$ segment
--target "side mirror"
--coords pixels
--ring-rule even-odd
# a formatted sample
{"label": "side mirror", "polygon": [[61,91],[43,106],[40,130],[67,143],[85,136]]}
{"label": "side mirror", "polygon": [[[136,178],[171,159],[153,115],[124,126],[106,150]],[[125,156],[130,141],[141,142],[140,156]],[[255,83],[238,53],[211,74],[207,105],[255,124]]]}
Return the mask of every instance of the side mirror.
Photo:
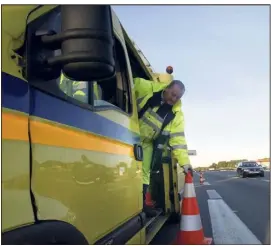
{"label": "side mirror", "polygon": [[[112,21],[111,8],[109,5],[63,5],[60,9],[60,17],[58,21],[61,26],[61,30],[59,33],[49,30],[44,30],[43,32],[35,33],[35,40],[40,40],[39,52],[45,54],[42,61],[35,61],[34,68],[37,67],[42,71],[38,72],[36,69],[36,74],[49,74],[46,79],[54,77],[62,71],[69,79],[80,81],[92,81],[105,79],[114,76],[115,72],[114,49],[114,41]],[[49,52],[43,52],[43,48],[46,50]]]}

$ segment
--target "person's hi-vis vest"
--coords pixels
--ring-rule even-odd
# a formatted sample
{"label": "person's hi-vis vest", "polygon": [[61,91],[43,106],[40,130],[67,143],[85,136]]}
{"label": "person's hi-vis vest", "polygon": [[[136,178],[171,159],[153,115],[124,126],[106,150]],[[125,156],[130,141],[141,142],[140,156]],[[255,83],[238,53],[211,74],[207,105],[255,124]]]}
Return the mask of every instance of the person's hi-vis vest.
{"label": "person's hi-vis vest", "polygon": [[98,82],[94,82],[93,88],[94,90],[94,100],[102,100],[102,92],[101,87],[96,83]]}
{"label": "person's hi-vis vest", "polygon": [[[156,107],[152,108],[148,108],[139,121],[141,138],[144,142],[149,141],[153,141],[158,135],[159,134],[163,124],[164,120],[164,118],[162,118],[156,113],[159,108],[160,107]],[[150,94],[146,96],[137,100],[138,110],[138,112],[142,109],[147,102],[153,95],[154,94]],[[165,136],[169,136],[170,135],[171,121],[164,129],[161,134]]]}
{"label": "person's hi-vis vest", "polygon": [[[65,77],[65,76],[62,72],[61,74],[60,81],[59,85],[61,90],[66,94],[82,102],[87,103],[88,103],[88,86],[91,84],[84,81],[73,81]],[[101,100],[102,98],[102,92],[100,86],[96,83],[98,82],[93,82],[94,98],[94,100]]]}
{"label": "person's hi-vis vest", "polygon": [[[157,114],[156,113],[159,107],[152,108],[154,109],[148,108],[147,110],[139,121],[141,139],[145,144],[150,143],[157,137],[161,130],[162,125],[164,122],[164,118],[162,118]],[[170,147],[167,145],[163,144],[159,144],[157,147],[162,150],[163,150],[162,156],[165,157],[170,157]],[[140,111],[151,97],[152,96],[147,96],[138,100],[137,99],[138,107],[138,112]],[[170,133],[169,129],[164,128],[161,134],[164,136],[169,137]]]}
{"label": "person's hi-vis vest", "polygon": [[[85,90],[87,90],[87,86],[86,88],[81,88],[80,85],[81,85],[85,86],[85,82],[79,81],[74,81],[73,84],[76,89],[77,87],[77,89],[74,93],[74,97],[79,96],[85,96],[86,98],[86,94],[88,94],[89,93]],[[101,100],[102,98],[102,96],[101,89],[97,83],[98,82],[93,82],[94,98],[92,99],[97,100]]]}
{"label": "person's hi-vis vest", "polygon": [[[188,154],[187,145],[184,133],[184,119],[183,114],[181,110],[181,101],[173,106],[172,110],[175,115],[174,119],[163,129],[162,135],[169,136],[169,145],[172,151],[173,156],[177,159],[178,163],[182,166],[186,164],[190,164],[190,162]],[[139,121],[141,140],[145,143],[152,143],[153,141],[158,135],[161,129],[164,120],[156,113],[159,107],[154,107],[147,110]],[[160,91],[166,87],[166,85],[159,83],[152,82],[144,79],[136,78],[135,81],[135,89],[137,100],[138,112],[142,109],[150,97],[152,97],[154,92]]]}

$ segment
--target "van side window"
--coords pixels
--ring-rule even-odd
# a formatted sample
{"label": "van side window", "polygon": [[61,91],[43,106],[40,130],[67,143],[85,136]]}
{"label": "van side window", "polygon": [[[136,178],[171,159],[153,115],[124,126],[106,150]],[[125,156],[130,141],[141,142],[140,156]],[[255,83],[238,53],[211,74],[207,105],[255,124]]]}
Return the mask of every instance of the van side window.
{"label": "van side window", "polygon": [[127,63],[122,45],[116,37],[115,39],[115,54],[116,72],[115,76],[109,79],[103,80],[93,84],[93,89],[94,107],[98,110],[107,109],[105,108],[114,107],[120,109],[128,114],[130,114],[132,110],[132,103],[131,99],[129,79],[127,67]]}
{"label": "van side window", "polygon": [[[64,75],[60,70],[59,75],[57,79],[48,80],[47,78],[41,79],[41,77],[35,78],[31,78],[29,81],[31,85],[49,93],[55,96],[71,102],[72,103],[82,105],[82,103],[86,105],[90,104],[89,93],[89,89],[91,89],[91,83],[84,81],[77,81],[71,80]],[[37,19],[31,22],[28,26],[28,34],[30,37],[34,37],[35,33],[42,32],[49,30],[58,33],[61,31],[61,17],[60,8],[58,7],[53,10]],[[31,42],[31,49],[33,53],[29,56],[33,56],[34,54],[44,50],[44,55],[47,52],[46,47],[42,47],[35,43],[35,39]],[[54,51],[55,55],[59,55],[62,51],[59,49]]]}

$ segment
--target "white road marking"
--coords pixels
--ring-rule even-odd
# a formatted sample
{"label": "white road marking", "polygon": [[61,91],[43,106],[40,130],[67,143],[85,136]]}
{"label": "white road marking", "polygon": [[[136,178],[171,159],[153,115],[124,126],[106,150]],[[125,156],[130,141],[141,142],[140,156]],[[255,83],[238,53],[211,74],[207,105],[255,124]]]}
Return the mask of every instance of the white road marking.
{"label": "white road marking", "polygon": [[[224,201],[222,198],[220,199],[208,199],[208,205],[212,228],[214,243],[220,245],[234,245],[238,244],[241,245],[254,244],[260,245],[261,243],[256,237],[240,219],[230,208]],[[212,195],[216,194],[216,196],[221,196],[214,190],[211,191]]]}
{"label": "white road marking", "polygon": [[195,184],[194,187],[196,188],[200,187],[204,187],[206,185],[212,185],[207,182],[202,183],[204,184]]}
{"label": "white road marking", "polygon": [[217,190],[207,190],[207,193],[210,199],[222,199],[220,195],[215,191]]}
{"label": "white road marking", "polygon": [[260,180],[261,181],[270,182],[270,180],[266,180],[261,178],[250,178],[248,179]]}
{"label": "white road marking", "polygon": [[220,180],[216,181],[215,182],[215,183],[224,182],[236,179],[239,179],[239,177],[235,177],[237,176],[233,177],[232,177]]}

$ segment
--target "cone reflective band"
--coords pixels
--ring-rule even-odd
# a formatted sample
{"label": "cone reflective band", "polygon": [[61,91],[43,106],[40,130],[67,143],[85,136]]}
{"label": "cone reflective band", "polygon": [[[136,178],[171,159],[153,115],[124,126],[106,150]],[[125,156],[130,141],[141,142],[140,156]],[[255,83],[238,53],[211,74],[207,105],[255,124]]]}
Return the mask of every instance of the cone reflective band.
{"label": "cone reflective band", "polygon": [[200,215],[182,215],[182,218],[180,228],[183,231],[198,231],[202,229],[202,225]]}
{"label": "cone reflective band", "polygon": [[188,183],[186,186],[185,184],[183,197],[190,198],[190,197],[194,197],[196,196],[195,191],[194,184],[192,183]]}
{"label": "cone reflective band", "polygon": [[183,245],[194,245],[211,244],[212,239],[204,237],[201,219],[198,205],[196,197],[195,188],[193,183],[193,179],[190,173],[188,173],[185,178],[184,196],[183,197],[181,213],[180,230],[177,235],[177,237],[174,244]]}

